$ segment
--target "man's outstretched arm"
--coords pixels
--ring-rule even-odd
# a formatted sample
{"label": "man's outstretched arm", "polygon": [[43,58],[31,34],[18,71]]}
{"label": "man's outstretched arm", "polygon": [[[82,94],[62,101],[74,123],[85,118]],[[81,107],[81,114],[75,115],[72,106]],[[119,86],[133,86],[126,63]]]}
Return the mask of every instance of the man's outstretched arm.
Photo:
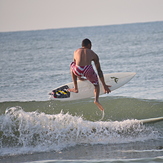
{"label": "man's outstretched arm", "polygon": [[111,92],[109,88],[110,87],[112,86],[106,85],[105,81],[102,70],[101,69],[101,68],[98,56],[97,55],[95,61],[94,59],[95,64],[98,74],[99,77],[101,81],[105,91],[105,93],[107,93]]}

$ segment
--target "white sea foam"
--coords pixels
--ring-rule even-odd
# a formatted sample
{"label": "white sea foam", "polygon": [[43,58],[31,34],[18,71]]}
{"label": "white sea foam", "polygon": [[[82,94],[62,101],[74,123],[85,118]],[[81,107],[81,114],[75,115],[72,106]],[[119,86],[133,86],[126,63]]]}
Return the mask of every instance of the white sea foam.
{"label": "white sea foam", "polygon": [[145,140],[158,138],[158,134],[157,131],[151,129],[151,127],[147,127],[141,124],[136,120],[130,120],[109,122],[105,121],[105,122],[100,121],[94,122],[85,120],[81,117],[75,116],[68,114],[58,113],[60,114],[51,115],[43,113],[35,112],[26,112],[19,107],[13,107],[6,110],[6,115],[1,115],[1,125],[0,129],[1,133],[1,144],[0,155],[13,155],[17,154],[38,152],[53,151],[59,151],[65,148],[72,146],[83,144],[109,144],[126,143]]}

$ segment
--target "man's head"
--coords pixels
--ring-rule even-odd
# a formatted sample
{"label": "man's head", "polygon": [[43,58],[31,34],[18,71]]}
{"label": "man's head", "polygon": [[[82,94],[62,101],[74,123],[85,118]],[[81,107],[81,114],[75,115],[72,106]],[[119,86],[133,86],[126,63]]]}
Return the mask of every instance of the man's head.
{"label": "man's head", "polygon": [[82,42],[82,47],[85,47],[91,49],[92,44],[90,40],[86,38],[86,40],[85,38]]}

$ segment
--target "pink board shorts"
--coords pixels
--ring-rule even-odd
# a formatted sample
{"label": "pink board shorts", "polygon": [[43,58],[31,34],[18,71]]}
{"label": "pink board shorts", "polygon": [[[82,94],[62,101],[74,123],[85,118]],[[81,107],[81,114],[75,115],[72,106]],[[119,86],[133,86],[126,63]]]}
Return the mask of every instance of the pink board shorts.
{"label": "pink board shorts", "polygon": [[98,79],[97,75],[94,70],[92,66],[93,65],[79,66],[74,63],[76,62],[72,62],[70,66],[71,67],[71,71],[78,77],[83,77],[83,76],[87,78],[93,85],[98,85]]}

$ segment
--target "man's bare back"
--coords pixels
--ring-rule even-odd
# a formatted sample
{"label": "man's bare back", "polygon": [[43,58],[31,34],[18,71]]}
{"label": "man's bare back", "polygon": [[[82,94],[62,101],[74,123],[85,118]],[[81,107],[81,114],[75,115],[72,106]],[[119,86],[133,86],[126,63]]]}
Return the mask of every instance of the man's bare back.
{"label": "man's bare back", "polygon": [[91,49],[85,48],[84,47],[82,48],[77,49],[74,53],[74,62],[77,64],[75,65],[82,66],[90,65],[92,61],[98,60],[97,59],[97,54],[94,53]]}

